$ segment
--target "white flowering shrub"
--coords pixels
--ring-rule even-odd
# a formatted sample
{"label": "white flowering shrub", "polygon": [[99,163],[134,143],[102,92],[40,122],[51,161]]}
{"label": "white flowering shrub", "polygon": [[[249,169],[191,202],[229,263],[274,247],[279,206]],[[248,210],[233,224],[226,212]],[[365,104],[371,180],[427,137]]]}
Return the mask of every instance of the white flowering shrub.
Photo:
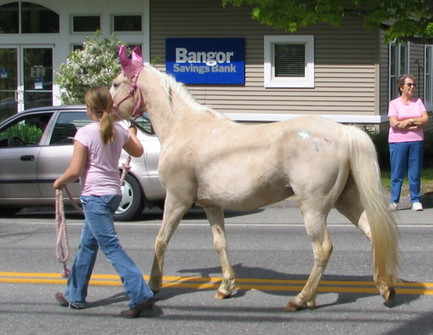
{"label": "white flowering shrub", "polygon": [[99,32],[93,36],[89,37],[84,41],[82,50],[76,50],[71,53],[66,60],[66,63],[61,64],[57,73],[55,81],[60,87],[61,91],[61,99],[64,104],[80,104],[84,103],[84,96],[86,91],[91,87],[108,86],[120,71],[120,64],[118,58],[117,47],[123,43],[113,35],[109,37],[103,37]]}

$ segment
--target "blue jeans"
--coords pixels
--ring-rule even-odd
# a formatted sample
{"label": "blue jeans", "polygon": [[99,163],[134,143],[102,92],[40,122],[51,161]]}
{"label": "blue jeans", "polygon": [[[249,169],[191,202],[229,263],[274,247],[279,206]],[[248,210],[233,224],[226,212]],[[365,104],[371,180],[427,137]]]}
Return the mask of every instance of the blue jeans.
{"label": "blue jeans", "polygon": [[65,296],[70,303],[84,303],[87,295],[88,285],[94,266],[98,250],[100,248],[120,276],[127,294],[130,299],[129,307],[131,308],[147,299],[153,297],[153,293],[144,280],[143,275],[137,266],[121,247],[113,222],[113,215],[120,202],[121,198],[119,195],[108,195],[104,196],[81,196],[80,200],[83,206],[85,218],[85,222],[81,232],[80,243],[68,281]]}
{"label": "blue jeans", "polygon": [[423,141],[416,141],[412,142],[407,142],[389,143],[391,170],[391,202],[399,203],[401,189],[404,178],[407,174],[408,178],[411,202],[421,202],[421,196],[420,192],[421,184],[421,174],[423,162]]}

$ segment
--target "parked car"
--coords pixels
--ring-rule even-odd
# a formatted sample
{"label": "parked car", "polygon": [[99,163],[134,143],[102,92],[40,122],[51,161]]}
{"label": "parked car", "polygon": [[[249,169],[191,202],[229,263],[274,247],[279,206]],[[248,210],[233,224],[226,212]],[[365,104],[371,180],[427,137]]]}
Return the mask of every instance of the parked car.
{"label": "parked car", "polygon": [[[57,177],[61,175],[68,165],[73,152],[73,138],[77,129],[91,122],[85,113],[85,106],[55,106],[42,108],[34,108],[12,116],[0,123],[0,212],[12,214],[24,207],[49,205],[53,205],[55,200],[52,184]],[[142,131],[138,131],[138,136],[146,150],[142,157],[132,159],[129,170],[122,188],[122,198],[121,203],[115,214],[115,220],[120,221],[131,220],[141,214],[145,208],[155,205],[162,206],[165,196],[165,191],[160,182],[158,172],[158,161],[160,149],[159,141],[152,130],[150,121],[146,115],[136,120]],[[81,187],[78,181],[69,185],[74,201],[78,201]],[[127,153],[123,151],[120,161],[120,165],[128,158]],[[70,201],[65,198],[66,204]]]}

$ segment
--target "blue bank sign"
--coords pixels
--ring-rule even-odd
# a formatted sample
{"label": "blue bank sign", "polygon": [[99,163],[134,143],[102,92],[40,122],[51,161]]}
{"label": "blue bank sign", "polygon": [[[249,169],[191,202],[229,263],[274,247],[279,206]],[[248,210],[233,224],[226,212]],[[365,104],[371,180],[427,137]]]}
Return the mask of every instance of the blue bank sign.
{"label": "blue bank sign", "polygon": [[166,41],[166,72],[174,76],[179,81],[188,84],[234,84],[243,85],[245,82],[245,40],[242,38],[168,38]]}

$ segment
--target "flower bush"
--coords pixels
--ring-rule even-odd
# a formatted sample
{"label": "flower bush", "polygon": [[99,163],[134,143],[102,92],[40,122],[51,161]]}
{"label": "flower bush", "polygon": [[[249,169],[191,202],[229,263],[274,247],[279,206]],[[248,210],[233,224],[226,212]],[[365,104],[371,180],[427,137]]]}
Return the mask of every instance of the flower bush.
{"label": "flower bush", "polygon": [[87,90],[92,87],[103,86],[109,86],[111,82],[120,71],[120,66],[117,55],[117,47],[123,43],[113,35],[109,37],[104,37],[98,32],[93,36],[87,37],[83,44],[83,49],[73,51],[66,60],[66,63],[61,64],[57,73],[55,81],[60,87],[61,91],[61,99],[64,104],[80,104],[84,103],[84,95]]}

